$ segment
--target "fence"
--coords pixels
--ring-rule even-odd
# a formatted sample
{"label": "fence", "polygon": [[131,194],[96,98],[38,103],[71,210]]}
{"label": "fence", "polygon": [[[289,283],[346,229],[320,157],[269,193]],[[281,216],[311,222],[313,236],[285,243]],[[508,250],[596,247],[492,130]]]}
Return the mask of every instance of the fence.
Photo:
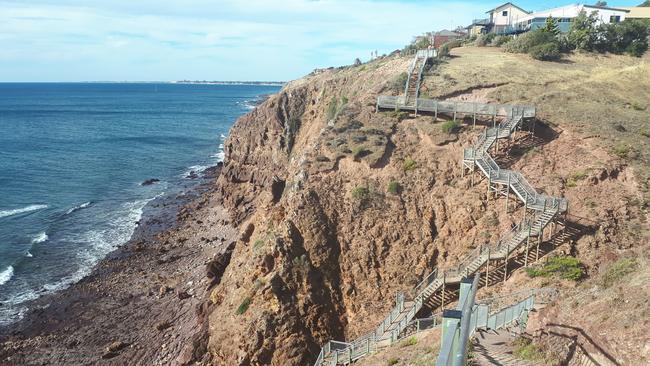
{"label": "fence", "polygon": [[[477,329],[500,329],[515,324],[525,329],[528,314],[535,304],[535,298],[538,293],[544,294],[557,293],[555,289],[531,290],[529,296],[524,299],[490,314],[490,305],[485,303],[475,304],[474,300],[480,276],[475,276],[470,286],[466,277],[461,285],[461,296],[456,310],[446,311],[443,315],[443,336],[441,350],[435,366],[462,366],[466,364],[469,338],[474,334]],[[509,296],[511,298],[522,294],[516,293]]]}

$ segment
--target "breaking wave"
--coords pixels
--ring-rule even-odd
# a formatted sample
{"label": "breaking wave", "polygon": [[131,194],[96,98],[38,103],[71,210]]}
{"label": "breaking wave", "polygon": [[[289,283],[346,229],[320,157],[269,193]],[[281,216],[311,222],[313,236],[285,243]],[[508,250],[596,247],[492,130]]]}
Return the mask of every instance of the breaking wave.
{"label": "breaking wave", "polygon": [[48,240],[49,238],[46,232],[42,232],[34,236],[31,242],[32,244],[36,244],[44,242]]}
{"label": "breaking wave", "polygon": [[10,265],[4,271],[0,272],[0,285],[2,285],[6,283],[13,277],[14,271],[14,267]]}
{"label": "breaking wave", "polygon": [[0,211],[0,218],[7,217],[19,214],[35,211],[47,208],[49,206],[45,205],[30,205],[25,207],[17,209]]}
{"label": "breaking wave", "polygon": [[89,207],[89,206],[93,203],[89,201],[81,204],[77,206],[73,207],[66,212],[66,215],[68,215],[76,211]]}

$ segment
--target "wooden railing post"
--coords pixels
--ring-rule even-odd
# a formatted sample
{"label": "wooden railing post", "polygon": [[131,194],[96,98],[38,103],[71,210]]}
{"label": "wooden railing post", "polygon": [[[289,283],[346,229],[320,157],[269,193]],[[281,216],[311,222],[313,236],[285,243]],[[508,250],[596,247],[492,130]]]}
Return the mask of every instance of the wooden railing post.
{"label": "wooden railing post", "polygon": [[444,310],[445,302],[445,294],[446,276],[446,272],[447,271],[443,272],[443,280],[441,296],[441,309]]}
{"label": "wooden railing post", "polygon": [[506,247],[506,252],[504,266],[504,277],[503,282],[505,282],[507,278],[509,254],[509,249],[510,245],[508,244]]}
{"label": "wooden railing post", "polygon": [[489,245],[488,243],[487,257],[486,266],[485,286],[486,287],[490,286],[489,285],[489,273],[490,257],[490,253],[491,249]]}

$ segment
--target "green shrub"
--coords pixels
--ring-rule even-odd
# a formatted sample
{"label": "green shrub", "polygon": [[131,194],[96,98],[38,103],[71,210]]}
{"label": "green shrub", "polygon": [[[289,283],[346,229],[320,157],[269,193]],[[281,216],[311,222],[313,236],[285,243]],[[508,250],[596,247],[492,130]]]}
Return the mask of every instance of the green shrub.
{"label": "green shrub", "polygon": [[602,284],[605,288],[609,288],[615,283],[619,281],[624,277],[636,270],[638,265],[637,261],[633,258],[623,258],[612,264],[606,271],[603,276]]}
{"label": "green shrub", "polygon": [[541,361],[545,359],[544,353],[540,347],[532,343],[532,341],[526,338],[521,337],[521,338],[516,339],[513,343],[516,349],[512,352],[514,356],[520,359],[532,361]]}
{"label": "green shrub", "polygon": [[408,74],[409,73],[403,72],[396,77],[392,80],[389,86],[390,89],[395,92],[399,93],[403,93],[405,89],[407,80],[408,78]]}
{"label": "green shrub", "polygon": [[546,43],[532,47],[527,53],[534,59],[542,61],[551,61],[560,60],[561,56],[560,50],[558,42],[550,42]]}
{"label": "green shrub", "polygon": [[622,144],[621,144],[614,146],[614,153],[621,158],[626,158],[628,155],[630,151],[630,147],[626,145]]}
{"label": "green shrub", "polygon": [[406,158],[404,161],[403,166],[403,171],[406,172],[414,170],[417,166],[417,162],[414,160],[410,158]]}
{"label": "green shrub", "polygon": [[262,239],[258,239],[254,242],[253,247],[254,248],[252,249],[257,250],[263,246],[264,245],[264,241]]}
{"label": "green shrub", "polygon": [[648,39],[649,32],[648,27],[645,23],[633,20],[630,20],[620,23],[601,24],[595,29],[596,36],[593,42],[593,47],[595,51],[602,52],[609,52],[617,54],[621,54],[625,53],[637,57],[641,57],[648,49]]}
{"label": "green shrub", "polygon": [[641,57],[648,49],[648,36],[650,33],[650,24],[641,20],[627,20],[623,22],[617,23],[602,24],[598,25],[598,16],[595,11],[588,15],[584,10],[573,20],[567,36],[567,43],[570,48],[586,51],[609,52],[619,54],[625,53],[632,56]]}
{"label": "green shrub", "polygon": [[355,147],[352,151],[353,157],[356,159],[358,159],[364,156],[368,151],[365,147],[361,146],[357,146],[359,147]]}
{"label": "green shrub", "polygon": [[390,111],[388,115],[392,117],[397,119],[397,122],[400,122],[408,117],[408,112],[397,110],[395,111]]}
{"label": "green shrub", "polygon": [[326,115],[328,121],[336,121],[339,115],[345,108],[349,100],[344,96],[339,100],[338,98],[333,98],[330,102],[327,108]]}
{"label": "green shrub", "polygon": [[418,339],[414,336],[412,336],[408,338],[401,344],[402,347],[406,347],[415,345],[418,343]]}
{"label": "green shrub", "polygon": [[495,37],[490,44],[491,46],[500,47],[513,40],[513,37],[511,36],[504,36],[500,35]]}
{"label": "green shrub", "polygon": [[352,191],[352,197],[358,200],[363,200],[368,198],[370,194],[370,191],[368,187],[355,187]]}
{"label": "green shrub", "polygon": [[585,273],[582,262],[576,258],[567,256],[558,256],[550,258],[543,266],[531,267],[525,269],[530,278],[541,277],[549,277],[557,274],[560,278],[569,280],[578,281],[584,276]]}
{"label": "green shrub", "polygon": [[440,57],[445,57],[449,55],[449,51],[450,51],[449,47],[445,44],[441,45],[443,46],[440,46],[437,52],[437,56]]}
{"label": "green shrub", "polygon": [[306,254],[301,255],[303,256],[294,257],[292,261],[292,264],[299,270],[301,270],[305,271],[309,269],[310,264]]}
{"label": "green shrub", "polygon": [[236,312],[237,315],[241,315],[245,313],[248,309],[252,301],[250,297],[246,297],[239,306],[236,311]]}
{"label": "green shrub", "polygon": [[566,185],[568,187],[573,187],[577,186],[577,182],[583,180],[587,177],[587,172],[585,171],[579,171],[572,174],[567,178]]}
{"label": "green shrub", "polygon": [[560,58],[560,43],[556,36],[552,33],[540,29],[523,34],[507,43],[504,48],[507,52],[516,53],[526,53],[535,59],[545,61],[552,60],[556,60]]}
{"label": "green shrub", "polygon": [[460,124],[456,121],[451,120],[443,123],[441,127],[443,132],[450,134],[456,131],[460,126]]}
{"label": "green shrub", "polygon": [[398,182],[394,181],[390,181],[388,185],[388,192],[392,194],[397,195],[398,194],[400,190],[400,186]]}
{"label": "green shrub", "polygon": [[475,41],[475,46],[480,47],[484,47],[491,43],[496,37],[497,35],[494,33],[489,33],[487,34],[483,34],[478,36]]}

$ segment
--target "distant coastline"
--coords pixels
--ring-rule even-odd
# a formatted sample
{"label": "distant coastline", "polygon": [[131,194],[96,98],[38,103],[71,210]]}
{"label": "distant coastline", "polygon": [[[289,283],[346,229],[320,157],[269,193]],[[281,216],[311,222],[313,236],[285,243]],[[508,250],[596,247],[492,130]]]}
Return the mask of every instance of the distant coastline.
{"label": "distant coastline", "polygon": [[199,81],[183,80],[178,81],[173,81],[170,83],[177,84],[201,84],[224,85],[246,85],[267,86],[282,86],[286,84],[286,82],[270,81]]}

